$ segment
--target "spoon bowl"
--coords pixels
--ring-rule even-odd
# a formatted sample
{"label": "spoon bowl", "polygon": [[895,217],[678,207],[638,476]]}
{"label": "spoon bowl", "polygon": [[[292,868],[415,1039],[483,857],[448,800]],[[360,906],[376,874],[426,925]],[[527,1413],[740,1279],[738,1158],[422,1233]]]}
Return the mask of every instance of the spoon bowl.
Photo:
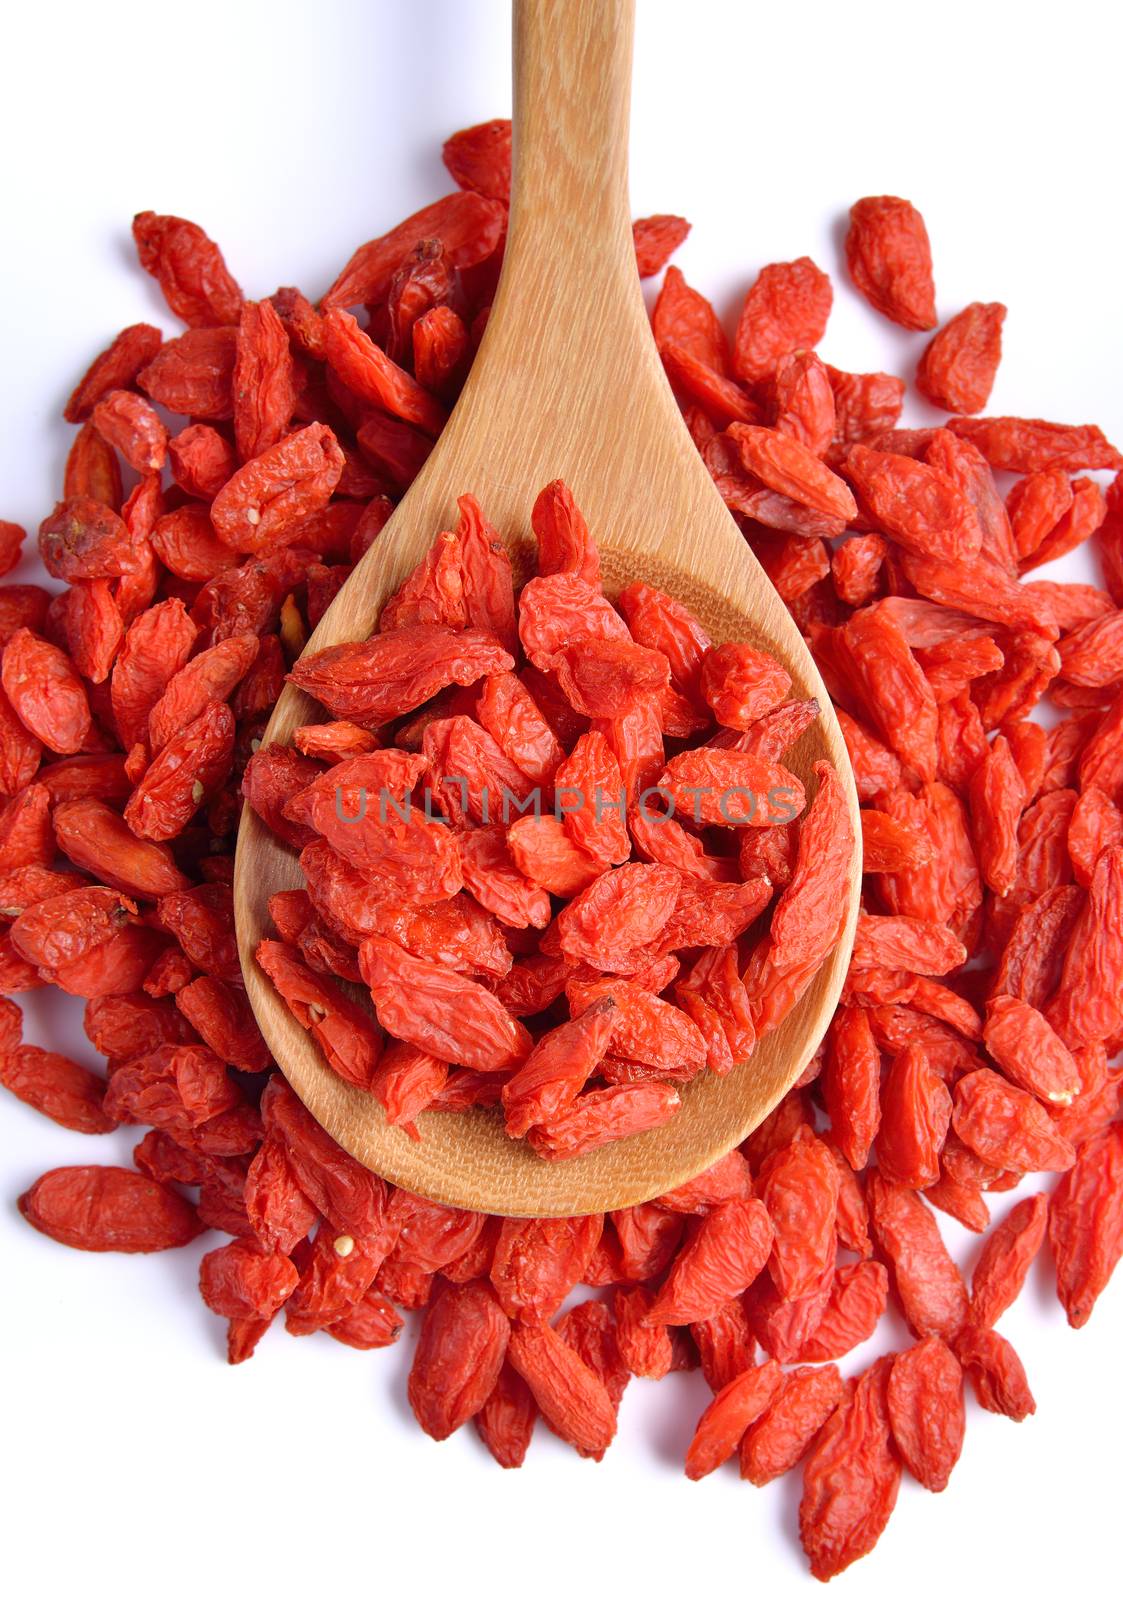
{"label": "spoon bowl", "polygon": [[[817,698],[823,710],[785,761],[804,780],[816,760],[829,759],[843,780],[858,836],[857,802],[844,741],[816,667],[795,625],[727,511],[687,431],[657,357],[637,276],[627,200],[627,131],[633,0],[515,0],[515,150],[511,218],[503,272],[486,333],[457,406],[426,465],[313,634],[306,653],[370,636],[383,603],[411,572],[441,528],[456,526],[456,496],[472,492],[510,547],[516,571],[531,571],[530,509],[539,488],[560,477],[569,485],[600,548],[604,589],[610,598],[636,578],[668,591],[693,609],[716,643],[740,639],[771,652],[791,674],[794,695]],[[505,1133],[499,1112],[421,1113],[419,1141],[389,1124],[374,1097],[339,1080],[255,964],[254,949],[271,932],[268,897],[303,883],[297,859],[247,807],[240,827],[234,887],[238,942],[248,995],[277,1063],[318,1122],[359,1161],[401,1187],[465,1209],[511,1215],[567,1216],[637,1205],[685,1182],[744,1139],[800,1077],[822,1038],[844,981],[858,909],[860,851],[852,863],[843,936],[791,1014],[726,1078],[704,1073],[684,1088],[681,1111],[661,1127],[571,1160],[549,1163]],[[296,728],[323,715],[314,701],[290,685],[278,701],[264,741],[289,743]]]}

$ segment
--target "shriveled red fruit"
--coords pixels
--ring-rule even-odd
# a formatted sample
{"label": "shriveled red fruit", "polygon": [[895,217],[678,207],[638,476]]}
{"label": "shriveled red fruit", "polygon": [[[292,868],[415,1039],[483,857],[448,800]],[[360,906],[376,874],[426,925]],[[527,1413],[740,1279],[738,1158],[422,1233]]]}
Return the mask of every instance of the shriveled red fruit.
{"label": "shriveled red fruit", "polygon": [[926,348],[917,369],[917,386],[926,398],[947,411],[965,413],[981,411],[987,403],[1001,356],[1001,332],[1007,309],[999,303],[973,302],[947,322]]}
{"label": "shriveled red fruit", "polygon": [[1019,1422],[1035,1412],[1036,1406],[1021,1360],[1009,1342],[994,1330],[969,1327],[963,1331],[955,1342],[954,1349],[960,1363],[970,1379],[977,1399],[983,1408]]}
{"label": "shriveled red fruit", "polygon": [[646,1325],[645,1318],[653,1298],[652,1291],[640,1287],[630,1290],[617,1290],[613,1299],[616,1339],[621,1359],[634,1376],[658,1380],[672,1370],[674,1355],[672,1335],[666,1327]]}
{"label": "shriveled red fruit", "polygon": [[766,1264],[773,1241],[773,1228],[766,1209],[758,1200],[749,1199],[722,1204],[700,1222],[689,1243],[683,1248],[647,1316],[653,1324],[684,1324],[703,1320],[716,1312],[733,1295],[741,1293],[756,1278]]}
{"label": "shriveled red fruit", "polygon": [[266,1132],[274,1132],[282,1138],[299,1185],[319,1212],[342,1234],[366,1238],[377,1233],[383,1223],[386,1205],[386,1190],[381,1181],[341,1149],[318,1125],[279,1075],[274,1074],[262,1095],[261,1112]]}
{"label": "shriveled red fruit", "polygon": [[511,1365],[527,1384],[548,1427],[582,1454],[599,1460],[616,1434],[615,1408],[602,1381],[547,1323],[515,1327],[511,1333],[509,1349]]}
{"label": "shriveled red fruit", "polygon": [[939,1158],[952,1116],[952,1098],[940,1075],[932,1068],[922,1046],[908,1046],[895,1057],[881,1091],[881,1123],[877,1138],[878,1169],[888,1181],[918,1190],[930,1187],[939,1178]]}
{"label": "shriveled red fruit", "polygon": [[753,1366],[732,1379],[714,1398],[701,1417],[686,1455],[686,1476],[695,1481],[714,1471],[735,1452],[745,1432],[765,1411],[776,1394],[781,1381],[781,1369],[776,1361],[769,1361],[760,1366]]}
{"label": "shriveled red fruit", "polygon": [[761,1169],[756,1185],[758,1196],[767,1209],[774,1233],[769,1269],[781,1297],[795,1300],[811,1289],[835,1254],[835,1222],[839,1180],[835,1165],[822,1141],[812,1138],[798,1138],[770,1158]]}
{"label": "shriveled red fruit", "polygon": [[141,266],[158,281],[172,311],[192,327],[218,326],[237,321],[242,302],[241,291],[226,267],[221,251],[199,226],[184,219],[145,211],[133,218],[133,233]]}
{"label": "shriveled red fruit", "polygon": [[64,1056],[26,1043],[0,1053],[0,1083],[23,1101],[60,1124],[77,1132],[93,1134],[108,1132],[116,1126],[116,1119],[108,1114],[103,1107],[105,1080],[95,1073]]}
{"label": "shriveled red fruit", "polygon": [[502,1219],[490,1268],[491,1281],[507,1314],[513,1319],[535,1321],[555,1315],[567,1295],[582,1278],[602,1235],[603,1220],[598,1216],[572,1218]]}
{"label": "shriveled red fruit", "polygon": [[702,748],[680,752],[670,760],[658,781],[658,788],[673,804],[675,813],[694,825],[769,827],[795,819],[803,810],[806,791],[798,778],[780,763],[766,761],[747,751]]}
{"label": "shriveled red fruit", "polygon": [[624,712],[637,700],[664,690],[669,682],[669,665],[661,653],[622,640],[590,638],[579,644],[566,646],[553,655],[550,665],[566,698],[575,711],[591,718],[616,716]]}
{"label": "shriveled red fruit", "polygon": [[297,1286],[300,1274],[286,1255],[264,1250],[256,1240],[236,1239],[204,1256],[200,1263],[200,1290],[205,1303],[216,1314],[232,1318],[254,1317],[269,1321]]}
{"label": "shriveled red fruit", "polygon": [[721,1309],[708,1318],[690,1325],[690,1334],[699,1355],[703,1373],[712,1390],[716,1393],[733,1378],[750,1367],[755,1361],[756,1343],[739,1297],[732,1297]]}
{"label": "shriveled red fruit", "polygon": [[657,215],[637,220],[633,225],[633,233],[637,267],[641,278],[653,276],[662,269],[669,257],[688,234],[691,226],[684,218],[668,215]]}
{"label": "shriveled red fruit", "polygon": [[970,1320],[974,1326],[992,1327],[1018,1296],[1029,1269],[1044,1239],[1049,1207],[1045,1195],[1037,1194],[1016,1204],[1002,1222],[991,1231],[976,1262],[972,1277]]}
{"label": "shriveled red fruit", "polygon": [[999,994],[988,1002],[984,1039],[988,1053],[1013,1083],[1051,1104],[1068,1104],[1079,1091],[1079,1075],[1072,1055],[1039,1011],[1013,995]]}
{"label": "shriveled red fruit", "polygon": [[511,169],[511,122],[507,119],[498,119],[457,132],[444,142],[441,153],[445,166],[459,187],[502,201],[509,200]]}
{"label": "shriveled red fruit", "polygon": [[846,258],[852,281],[876,310],[906,328],[923,331],[937,325],[930,244],[921,214],[906,200],[889,196],[861,199],[850,209],[850,226],[846,240]]}
{"label": "shriveled red fruit", "polygon": [[426,1312],[409,1379],[409,1402],[422,1429],[436,1439],[446,1438],[481,1409],[497,1381],[506,1353],[510,1327],[490,1287],[485,1282],[446,1286]]}
{"label": "shriveled red fruit", "polygon": [[614,1411],[618,1410],[621,1398],[630,1381],[631,1374],[623,1361],[619,1350],[614,1320],[607,1302],[586,1299],[558,1318],[554,1328],[561,1339],[602,1382]]}
{"label": "shriveled red fruit", "polygon": [[51,750],[63,755],[72,754],[81,749],[90,731],[91,715],[86,690],[69,660],[62,651],[24,627],[10,637],[4,647],[2,659],[2,688],[12,709],[28,731]]}
{"label": "shriveled red fruit", "polygon": [[784,1374],[772,1401],[760,1419],[750,1427],[742,1440],[740,1452],[740,1475],[757,1486],[762,1486],[798,1465],[822,1428],[844,1398],[845,1388],[839,1369],[831,1363],[820,1366],[795,1367]]}
{"label": "shriveled red fruit", "polygon": [[127,388],[142,367],[150,361],[160,347],[161,337],[159,330],[143,322],[124,328],[106,349],[95,358],[66,403],[63,414],[66,421],[76,423],[84,421],[102,396],[112,390]]}
{"label": "shriveled red fruit", "polygon": [[613,1041],[615,1051],[624,1059],[657,1069],[659,1073],[679,1081],[691,1079],[705,1064],[707,1052],[705,1038],[690,1018],[666,1001],[649,993],[638,984],[627,980],[606,978],[584,983],[570,979],[566,987],[572,1010],[575,1014],[608,995],[616,1006]]}
{"label": "shriveled red fruit", "polygon": [[1070,1142],[1058,1133],[1046,1110],[1034,1097],[1015,1087],[989,1069],[983,1068],[960,1079],[955,1088],[952,1123],[959,1138],[984,1161],[1022,1171],[1065,1171],[1073,1164],[1074,1152]]}
{"label": "shriveled red fruit", "polygon": [[128,894],[148,898],[189,888],[191,880],[179,870],[168,847],[159,843],[139,840],[117,812],[98,799],[66,800],[54,808],[53,822],[60,849],[74,864]]}
{"label": "shriveled red fruit", "polygon": [[882,1358],[865,1372],[826,1423],[804,1466],[804,1484],[799,1516],[801,1540],[814,1576],[826,1582],[874,1547],[896,1503],[902,1469],[892,1444],[887,1395],[891,1358]]}
{"label": "shriveled red fruit", "polygon": [[944,1340],[932,1335],[894,1358],[887,1387],[887,1407],[894,1442],[911,1474],[927,1489],[942,1492],[961,1453],[965,1428],[963,1373],[958,1360]]}
{"label": "shriveled red fruit", "polygon": [[503,1087],[502,1098],[508,1132],[517,1138],[537,1123],[548,1122],[572,1102],[607,1051],[615,1020],[615,1003],[607,996],[570,1021],[543,1035],[525,1061]]}
{"label": "shriveled red fruit", "polygon": [[390,940],[375,935],[364,942],[360,954],[361,970],[372,995],[379,1020],[386,1031],[442,1058],[484,1071],[508,1071],[520,1065],[530,1052],[530,1039],[525,1029],[479,984],[448,969],[410,956]]}
{"label": "shriveled red fruit", "polygon": [[139,838],[160,842],[179,836],[199,808],[208,800],[226,779],[232,763],[235,732],[234,718],[227,705],[211,700],[203,711],[168,742],[144,773],[125,808],[125,821]]}
{"label": "shriveled red fruit", "polygon": [[45,968],[60,968],[107,944],[123,929],[132,924],[136,914],[136,905],[119,892],[103,887],[91,887],[52,895],[26,908],[14,920],[11,930],[14,946],[24,958]]}
{"label": "shriveled red fruit", "polygon": [[737,325],[733,354],[734,374],[753,385],[769,375],[782,355],[817,344],[825,329],[833,298],[830,280],[808,257],[802,257],[790,263],[776,263],[763,269],[748,292]]}
{"label": "shriveled red fruit", "polygon": [[315,423],[284,438],[238,470],[220,490],[211,507],[211,518],[218,537],[237,552],[254,553],[264,551],[274,544],[291,540],[304,520],[325,507],[342,471],[343,455],[332,431],[325,424]]}
{"label": "shriveled red fruit", "polygon": [[841,1007],[835,1017],[828,1038],[822,1081],[823,1094],[831,1121],[832,1134],[852,1168],[857,1172],[865,1165],[869,1150],[880,1125],[880,1099],[881,1059],[865,1009],[860,1007]]}
{"label": "shriveled red fruit", "polygon": [[345,1081],[363,1089],[371,1089],[381,1052],[381,1038],[368,1016],[332,981],[313,972],[286,946],[275,941],[262,941],[255,952],[258,965],[266,972],[294,1017],[316,1040],[330,1066]]}
{"label": "shriveled red fruit", "polygon": [[0,520],[0,576],[4,576],[17,565],[26,533],[18,524],[7,521]]}
{"label": "shriveled red fruit", "polygon": [[772,429],[734,423],[725,435],[735,444],[744,469],[771,490],[821,515],[846,523],[856,515],[856,506],[852,495],[844,482],[796,439]]}
{"label": "shriveled red fruit", "polygon": [[303,658],[293,666],[292,680],[323,703],[334,715],[358,722],[360,726],[377,726],[416,708],[451,683],[467,686],[490,674],[509,671],[515,663],[493,636],[477,629],[454,630],[439,625],[419,624],[376,636],[361,644],[337,646]]}
{"label": "shriveled red fruit", "polygon": [[504,1364],[492,1392],[473,1419],[481,1439],[495,1460],[504,1468],[518,1468],[523,1464],[538,1414],[538,1408],[527,1385],[509,1364]]}
{"label": "shriveled red fruit", "polygon": [[1123,1126],[1115,1122],[1081,1146],[1073,1166],[1060,1181],[1049,1205],[1049,1240],[1057,1263],[1057,1292],[1072,1327],[1083,1327],[1123,1252]]}
{"label": "shriveled red fruit", "polygon": [[1070,425],[1041,420],[1011,417],[953,418],[949,425],[956,434],[972,440],[993,468],[1026,473],[1062,467],[1068,470],[1097,469],[1119,470],[1123,463],[1123,457],[1106,439],[1100,429],[1093,425]]}
{"label": "shriveled red fruit", "polygon": [[679,1094],[672,1084],[623,1081],[581,1095],[567,1108],[529,1130],[528,1141],[537,1154],[548,1160],[568,1159],[601,1148],[606,1144],[647,1132],[661,1125],[678,1111],[682,1102]]}
{"label": "shriveled red fruit", "polygon": [[746,644],[727,644],[708,651],[703,661],[699,687],[717,721],[726,726],[745,730],[782,701],[791,687],[790,676],[775,658]]}
{"label": "shriveled red fruit", "polygon": [[867,1188],[871,1229],[876,1244],[891,1266],[894,1286],[909,1326],[918,1339],[935,1334],[952,1341],[968,1319],[968,1295],[959,1271],[945,1248],[934,1217],[919,1196],[907,1189],[891,1184],[876,1172],[871,1174]]}
{"label": "shriveled red fruit", "polygon": [[134,1171],[113,1167],[77,1166],[56,1169],[37,1180],[19,1200],[20,1212],[33,1227],[64,1245],[89,1251],[147,1252],[178,1247],[193,1240],[204,1228],[192,1206],[176,1192]]}
{"label": "shriveled red fruit", "polygon": [[556,923],[560,948],[573,964],[583,961],[603,972],[629,973],[646,964],[642,956],[662,932],[676,907],[681,880],[672,867],[634,863],[604,872],[560,912]]}
{"label": "shriveled red fruit", "polygon": [[233,378],[237,349],[236,329],[232,326],[194,328],[165,343],[138,375],[137,383],[154,403],[182,415],[212,422],[225,421],[233,416]]}
{"label": "shriveled red fruit", "polygon": [[829,1296],[814,1331],[800,1348],[800,1359],[810,1361],[828,1361],[840,1359],[871,1336],[886,1307],[888,1294],[888,1275],[882,1263],[866,1260],[841,1266],[836,1269]]}
{"label": "shriveled red fruit", "polygon": [[113,390],[97,401],[90,420],[103,439],[118,450],[129,466],[139,473],[160,472],[166,462],[168,437],[167,430],[154,409],[143,397],[124,390]]}
{"label": "shriveled red fruit", "polygon": [[1107,848],[1096,863],[1088,894],[1066,951],[1058,990],[1046,1009],[1047,1020],[1069,1047],[1113,1037],[1123,1025],[1123,986],[1116,982],[1123,956],[1123,844]]}
{"label": "shriveled red fruit", "polygon": [[908,551],[952,560],[977,554],[981,544],[981,529],[976,510],[954,482],[924,463],[857,444],[847,453],[845,471],[878,527]]}

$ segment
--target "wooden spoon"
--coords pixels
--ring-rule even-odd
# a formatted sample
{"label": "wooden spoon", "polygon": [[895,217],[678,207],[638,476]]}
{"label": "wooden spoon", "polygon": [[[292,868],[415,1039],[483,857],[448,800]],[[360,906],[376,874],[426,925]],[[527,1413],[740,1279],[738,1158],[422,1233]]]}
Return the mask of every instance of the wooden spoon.
{"label": "wooden spoon", "polygon": [[[857,830],[857,803],[844,742],[815,665],[788,613],[732,520],[690,438],[659,363],[637,277],[627,193],[627,149],[633,0],[514,0],[514,175],[507,257],[487,331],[459,402],[426,466],[309,640],[308,652],[369,636],[383,604],[426,552],[437,531],[456,524],[456,496],[471,491],[511,545],[517,568],[529,569],[531,504],[542,486],[559,476],[570,486],[600,546],[607,593],[638,577],[674,594],[695,610],[716,642],[745,639],[774,653],[792,675],[794,694],[817,697],[823,711],[790,760],[802,777],[822,757],[834,762],[849,795]],[[374,1097],[339,1080],[255,965],[254,948],[270,932],[269,895],[303,882],[296,859],[246,806],[239,835],[234,888],[239,948],[249,999],[278,1064],[318,1122],[358,1160],[394,1183],[444,1203],[488,1213],[555,1216],[607,1211],[647,1201],[698,1174],[746,1137],[801,1076],[833,1013],[846,970],[858,905],[860,861],[852,863],[844,937],[790,1017],[726,1078],[706,1073],[686,1088],[682,1110],[655,1130],[570,1161],[546,1162],[504,1132],[499,1113],[421,1114],[419,1143],[388,1123]],[[308,697],[289,686],[274,709],[264,740],[288,743],[296,728],[323,715]]]}

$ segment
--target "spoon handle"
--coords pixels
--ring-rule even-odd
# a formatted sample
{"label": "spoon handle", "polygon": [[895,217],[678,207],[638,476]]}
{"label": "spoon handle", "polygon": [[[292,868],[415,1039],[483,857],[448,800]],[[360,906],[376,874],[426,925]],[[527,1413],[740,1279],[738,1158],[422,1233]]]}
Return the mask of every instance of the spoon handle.
{"label": "spoon handle", "polygon": [[571,229],[614,258],[631,239],[628,203],[628,143],[634,0],[515,0],[513,9],[514,143],[511,240],[520,249],[542,248],[543,256],[566,260],[569,252],[559,247],[559,234]]}
{"label": "spoon handle", "polygon": [[[526,311],[532,304],[540,331],[535,356],[551,390],[565,369],[579,364],[590,337],[619,338],[620,328],[644,319],[636,270],[628,198],[628,133],[634,0],[513,0],[514,136],[512,202],[503,276],[493,315],[497,327],[526,327]],[[503,350],[503,361],[526,359],[527,351]]]}

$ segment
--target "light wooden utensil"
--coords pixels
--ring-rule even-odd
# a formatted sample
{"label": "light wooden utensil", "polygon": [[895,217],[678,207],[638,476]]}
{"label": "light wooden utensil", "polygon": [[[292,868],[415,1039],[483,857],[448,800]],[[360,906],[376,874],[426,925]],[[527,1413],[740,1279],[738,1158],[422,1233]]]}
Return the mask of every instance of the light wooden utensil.
{"label": "light wooden utensil", "polygon": [[[426,551],[438,530],[456,525],[456,496],[472,491],[526,570],[532,501],[545,483],[560,477],[570,486],[601,549],[606,590],[611,596],[635,577],[656,584],[694,608],[716,642],[745,639],[774,653],[791,673],[794,694],[817,696],[823,711],[790,760],[801,776],[825,756],[841,774],[857,822],[857,803],[843,738],[818,673],[790,617],[722,503],[682,421],[658,360],[637,277],[627,193],[627,151],[633,0],[514,0],[514,169],[510,229],[503,274],[483,343],[453,415],[420,476],[315,631],[308,652],[369,636],[382,606]],[[409,1190],[467,1209],[510,1215],[574,1215],[626,1207],[657,1196],[702,1171],[748,1135],[801,1075],[829,1022],[845,975],[857,911],[860,875],[857,853],[846,893],[849,911],[843,938],[792,1015],[725,1079],[706,1072],[685,1089],[683,1107],[668,1124],[572,1161],[547,1162],[505,1135],[499,1113],[421,1114],[421,1142],[388,1125],[375,1098],[340,1081],[254,964],[254,948],[270,932],[268,897],[302,882],[297,860],[246,807],[239,836],[234,887],[239,948],[249,998],[278,1065],[319,1123],[363,1164]],[[264,739],[287,744],[296,728],[323,715],[309,698],[289,686],[276,706]]]}

